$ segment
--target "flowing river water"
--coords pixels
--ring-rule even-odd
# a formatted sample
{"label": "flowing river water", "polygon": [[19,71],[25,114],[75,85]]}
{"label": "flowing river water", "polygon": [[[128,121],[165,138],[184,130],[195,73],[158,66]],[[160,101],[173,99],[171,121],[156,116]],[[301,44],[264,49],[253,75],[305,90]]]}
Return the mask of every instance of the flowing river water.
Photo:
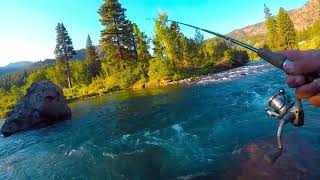
{"label": "flowing river water", "polygon": [[[0,179],[146,179],[186,179],[209,176],[218,178],[228,170],[234,158],[244,145],[268,136],[275,136],[277,122],[266,116],[264,110],[266,100],[280,88],[285,88],[283,73],[262,62],[257,62],[246,66],[209,76],[205,76],[198,82],[189,84],[177,85],[155,90],[129,91],[116,93],[108,96],[85,100],[70,104],[73,111],[73,119],[42,129],[20,133],[7,138],[0,138]],[[299,131],[307,141],[312,143],[316,151],[320,153],[320,124],[319,120],[320,110],[309,106],[305,102],[305,126],[301,128],[285,127],[285,132]],[[292,94],[293,90],[287,90]],[[311,158],[305,154],[305,158]]]}

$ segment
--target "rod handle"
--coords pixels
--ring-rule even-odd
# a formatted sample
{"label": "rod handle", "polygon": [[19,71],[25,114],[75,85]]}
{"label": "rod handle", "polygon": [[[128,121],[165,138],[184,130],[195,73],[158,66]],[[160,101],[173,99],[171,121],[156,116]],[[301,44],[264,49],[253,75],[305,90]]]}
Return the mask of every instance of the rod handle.
{"label": "rod handle", "polygon": [[[271,51],[271,50],[263,48],[260,49],[258,49],[257,53],[259,57],[263,59],[276,67],[282,70],[283,70],[283,66],[286,60],[287,62],[288,58],[282,55]],[[320,78],[320,74],[314,73],[305,76],[308,83],[310,83],[314,81],[315,79],[319,79]]]}
{"label": "rod handle", "polygon": [[259,57],[263,59],[273,65],[277,67],[278,68],[283,70],[283,66],[284,62],[288,59],[285,56],[275,53],[268,49],[262,48],[260,49],[259,49],[257,53]]}

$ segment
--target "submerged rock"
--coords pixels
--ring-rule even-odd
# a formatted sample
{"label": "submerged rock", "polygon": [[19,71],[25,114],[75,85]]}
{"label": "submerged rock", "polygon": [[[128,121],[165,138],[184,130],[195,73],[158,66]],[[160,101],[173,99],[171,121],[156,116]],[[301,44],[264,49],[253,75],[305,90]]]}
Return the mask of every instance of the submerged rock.
{"label": "submerged rock", "polygon": [[32,84],[30,88],[28,88],[27,93],[25,97],[23,97],[22,101],[18,103],[14,109],[6,119],[2,127],[1,132],[5,137],[9,136],[20,131],[27,130],[33,128],[42,127],[47,126],[59,121],[67,119],[71,117],[71,110],[68,106],[65,98],[61,89],[50,81],[46,80],[42,80]]}

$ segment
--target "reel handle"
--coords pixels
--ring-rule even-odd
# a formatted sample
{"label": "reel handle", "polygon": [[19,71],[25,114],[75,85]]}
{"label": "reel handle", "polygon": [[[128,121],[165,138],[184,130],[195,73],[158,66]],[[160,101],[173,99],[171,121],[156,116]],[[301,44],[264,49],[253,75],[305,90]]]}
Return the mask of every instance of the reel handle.
{"label": "reel handle", "polygon": [[[271,50],[263,48],[259,49],[258,49],[257,53],[259,57],[260,57],[276,67],[282,70],[283,70],[283,66],[286,61],[288,61],[288,58],[284,56],[271,51]],[[314,73],[305,76],[308,83],[310,83],[314,81],[316,79],[320,78],[320,75],[316,73]]]}

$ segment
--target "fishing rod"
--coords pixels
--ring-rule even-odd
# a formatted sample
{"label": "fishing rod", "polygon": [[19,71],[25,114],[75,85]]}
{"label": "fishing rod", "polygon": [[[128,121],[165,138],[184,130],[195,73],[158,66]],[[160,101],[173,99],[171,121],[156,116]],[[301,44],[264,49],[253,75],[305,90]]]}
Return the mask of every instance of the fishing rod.
{"label": "fishing rod", "polygon": [[[268,115],[275,118],[279,120],[279,123],[277,133],[277,138],[278,146],[277,150],[266,155],[265,159],[271,163],[273,163],[281,156],[283,148],[282,141],[282,132],[283,128],[286,124],[290,122],[296,127],[304,125],[304,112],[301,100],[296,97],[294,102],[286,93],[284,89],[280,89],[278,93],[275,94],[267,101],[265,110]],[[288,58],[284,56],[274,52],[268,49],[262,48],[259,49],[252,46],[243,42],[221,34],[199,27],[181,22],[177,21],[171,20],[166,19],[165,21],[179,24],[193,28],[211,34],[235,44],[257,53],[258,56],[276,67],[284,71],[284,65],[289,62]],[[318,74],[312,74],[306,77],[306,78],[309,83],[320,77]],[[152,20],[157,20],[156,18]]]}

